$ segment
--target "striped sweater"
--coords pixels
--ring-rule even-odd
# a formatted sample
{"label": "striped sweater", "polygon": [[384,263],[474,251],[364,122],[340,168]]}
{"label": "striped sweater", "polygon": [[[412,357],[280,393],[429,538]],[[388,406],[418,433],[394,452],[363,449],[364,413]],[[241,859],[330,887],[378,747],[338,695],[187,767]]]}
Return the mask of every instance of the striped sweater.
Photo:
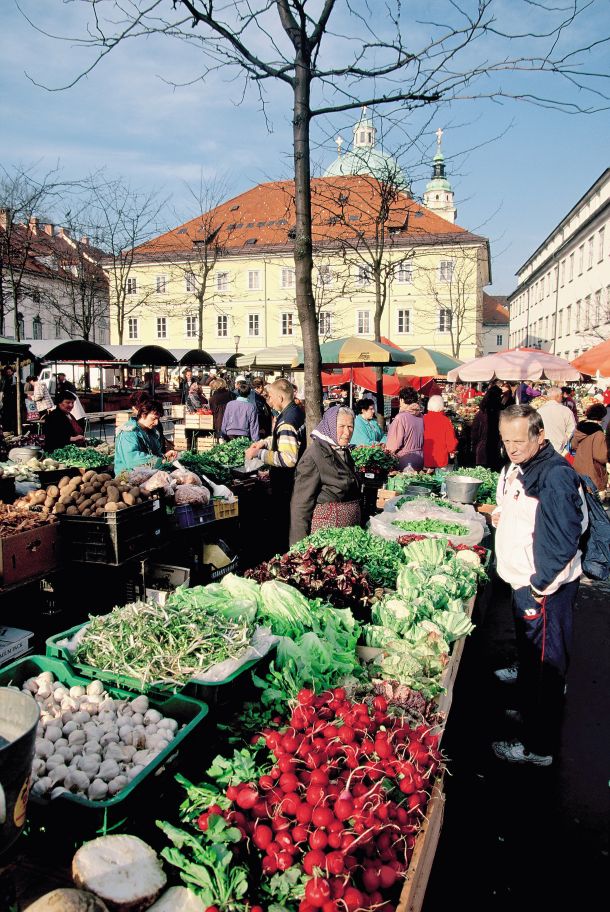
{"label": "striped sweater", "polygon": [[261,450],[259,455],[266,465],[280,469],[294,470],[300,455],[302,447],[302,434],[301,429],[304,423],[304,413],[295,403],[290,403],[280,414],[276,420],[272,435],[265,439],[265,449]]}

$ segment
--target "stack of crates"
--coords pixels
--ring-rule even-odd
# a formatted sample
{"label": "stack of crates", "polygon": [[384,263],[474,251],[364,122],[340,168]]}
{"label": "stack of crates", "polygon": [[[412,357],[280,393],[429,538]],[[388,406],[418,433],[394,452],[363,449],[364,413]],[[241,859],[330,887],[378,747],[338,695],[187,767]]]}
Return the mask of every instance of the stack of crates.
{"label": "stack of crates", "polygon": [[210,435],[203,436],[197,436],[197,452],[200,453],[209,450],[214,446],[215,442],[213,435]]}
{"label": "stack of crates", "polygon": [[184,425],[176,425],[174,429],[174,435],[173,440],[174,448],[178,451],[186,451],[189,447]]}

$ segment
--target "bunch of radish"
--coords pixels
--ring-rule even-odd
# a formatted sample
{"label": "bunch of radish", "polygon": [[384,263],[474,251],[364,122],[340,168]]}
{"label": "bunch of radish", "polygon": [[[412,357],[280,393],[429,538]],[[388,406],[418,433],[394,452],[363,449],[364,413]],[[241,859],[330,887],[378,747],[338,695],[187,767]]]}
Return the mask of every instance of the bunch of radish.
{"label": "bunch of radish", "polygon": [[257,781],[230,785],[225,792],[232,805],[227,811],[215,804],[198,818],[199,829],[206,831],[210,814],[221,814],[260,850],[263,878],[299,865],[308,877],[298,912],[353,912],[375,908],[375,912],[393,912],[400,881],[408,866],[441,758],[438,749],[438,738],[423,725],[413,729],[402,718],[389,714],[387,699],[375,695],[371,704],[350,702],[342,688],[318,696],[306,688],[300,692],[287,729],[264,731],[265,741],[275,761],[270,771]]}

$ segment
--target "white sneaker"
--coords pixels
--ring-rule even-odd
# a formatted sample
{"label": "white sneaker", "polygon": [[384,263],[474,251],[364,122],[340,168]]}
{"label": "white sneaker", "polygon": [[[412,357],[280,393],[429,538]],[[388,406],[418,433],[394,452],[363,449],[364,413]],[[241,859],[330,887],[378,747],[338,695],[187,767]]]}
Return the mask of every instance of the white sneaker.
{"label": "white sneaker", "polygon": [[517,663],[513,663],[513,664],[505,668],[495,670],[494,673],[495,677],[502,683],[514,683],[517,679],[519,667]]}
{"label": "white sneaker", "polygon": [[518,741],[500,741],[492,743],[492,749],[495,755],[500,759],[515,763],[524,764],[532,764],[537,766],[546,767],[551,765],[554,758],[550,755],[538,755],[532,752],[527,751],[522,743]]}

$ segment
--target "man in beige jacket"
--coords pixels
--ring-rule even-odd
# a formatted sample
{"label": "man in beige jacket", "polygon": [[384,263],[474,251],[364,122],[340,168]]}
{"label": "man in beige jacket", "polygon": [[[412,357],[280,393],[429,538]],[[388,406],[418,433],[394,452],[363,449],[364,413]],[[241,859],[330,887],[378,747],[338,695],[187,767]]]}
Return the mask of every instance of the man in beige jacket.
{"label": "man in beige jacket", "polygon": [[551,387],[547,394],[547,401],[538,410],[543,422],[545,437],[553,446],[558,453],[562,454],[565,450],[575,428],[575,421],[572,411],[562,404],[562,390],[558,387]]}

